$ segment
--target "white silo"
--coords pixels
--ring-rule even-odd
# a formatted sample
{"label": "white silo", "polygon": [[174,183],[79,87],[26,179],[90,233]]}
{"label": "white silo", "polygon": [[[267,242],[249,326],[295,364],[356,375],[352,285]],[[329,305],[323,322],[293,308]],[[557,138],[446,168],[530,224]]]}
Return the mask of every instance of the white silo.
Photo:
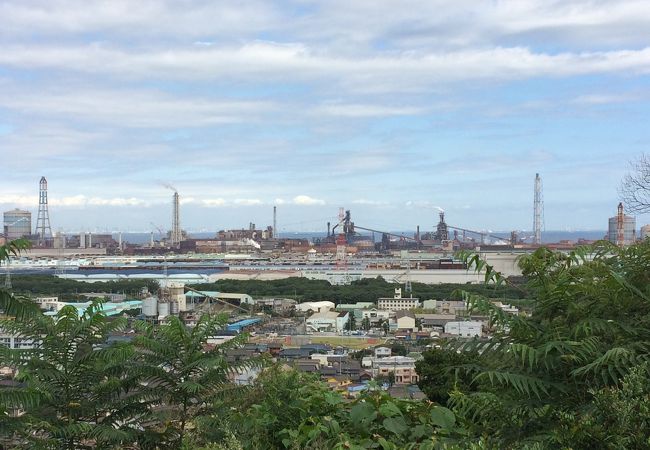
{"label": "white silo", "polygon": [[158,303],[158,318],[161,319],[165,318],[165,317],[169,316],[170,312],[170,305],[167,301],[163,303]]}
{"label": "white silo", "polygon": [[148,317],[155,317],[158,313],[158,301],[157,297],[150,296],[144,299],[142,309],[143,314]]}

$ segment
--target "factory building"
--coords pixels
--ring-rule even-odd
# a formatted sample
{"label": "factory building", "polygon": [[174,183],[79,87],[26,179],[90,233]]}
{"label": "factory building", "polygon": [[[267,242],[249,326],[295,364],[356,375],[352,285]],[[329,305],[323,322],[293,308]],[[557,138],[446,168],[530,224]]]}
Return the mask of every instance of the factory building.
{"label": "factory building", "polygon": [[33,233],[31,231],[32,225],[31,212],[19,209],[3,212],[3,223],[4,221],[3,233],[7,240],[13,240],[29,236]]}
{"label": "factory building", "polygon": [[[636,239],[636,221],[635,217],[624,215],[623,224],[623,245],[630,245],[634,243]],[[618,243],[618,216],[609,217],[608,236],[608,240],[613,243]]]}

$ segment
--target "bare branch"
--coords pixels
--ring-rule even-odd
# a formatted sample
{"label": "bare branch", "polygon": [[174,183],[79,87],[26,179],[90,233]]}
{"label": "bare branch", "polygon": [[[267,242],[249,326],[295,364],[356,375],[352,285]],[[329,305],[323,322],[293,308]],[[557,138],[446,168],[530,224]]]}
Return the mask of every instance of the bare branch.
{"label": "bare branch", "polygon": [[632,213],[646,213],[650,212],[650,156],[644,153],[635,160],[630,162],[630,171],[623,179],[619,189],[619,193],[621,200],[625,205],[626,210]]}

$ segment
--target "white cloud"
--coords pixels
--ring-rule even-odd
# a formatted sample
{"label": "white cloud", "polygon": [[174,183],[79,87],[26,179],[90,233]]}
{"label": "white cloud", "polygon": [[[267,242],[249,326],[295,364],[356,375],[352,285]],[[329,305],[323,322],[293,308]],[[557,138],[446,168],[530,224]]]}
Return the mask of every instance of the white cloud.
{"label": "white cloud", "polygon": [[645,101],[645,95],[619,94],[588,94],[586,95],[579,96],[572,100],[572,103],[580,105],[599,105],[630,102],[639,101]]}
{"label": "white cloud", "polygon": [[327,103],[315,108],[314,112],[318,114],[323,114],[342,117],[359,118],[393,116],[400,116],[417,115],[426,112],[423,108],[413,107],[396,107],[368,104]]}
{"label": "white cloud", "polygon": [[200,202],[205,206],[210,207],[219,207],[226,206],[227,202],[222,198],[214,198],[212,199],[204,199]]}
{"label": "white cloud", "polygon": [[263,202],[259,199],[236,199],[232,201],[234,205],[243,206],[250,206],[261,205]]}
{"label": "white cloud", "polygon": [[259,115],[275,108],[271,102],[263,101],[248,101],[208,100],[191,96],[177,97],[157,91],[114,89],[94,90],[74,89],[64,92],[59,88],[48,90],[43,88],[37,92],[32,89],[22,89],[18,86],[10,84],[0,85],[0,106],[30,115],[65,117],[125,127],[192,127],[255,121]]}
{"label": "white cloud", "polygon": [[[50,196],[48,200],[48,206],[59,207],[75,207],[98,206],[143,206],[147,204],[145,201],[134,197],[127,198],[119,197],[110,198],[96,197],[88,197],[81,194],[71,196],[55,197]],[[4,195],[0,197],[0,204],[13,204],[25,207],[38,207],[38,196]]]}
{"label": "white cloud", "polygon": [[389,205],[389,202],[383,201],[374,200],[362,199],[352,200],[353,205],[354,204],[364,205],[375,206],[384,206]]}
{"label": "white cloud", "polygon": [[292,203],[296,205],[324,205],[325,201],[321,199],[313,198],[309,196],[305,195],[297,195],[299,196],[295,196],[292,200]]}
{"label": "white cloud", "polygon": [[[99,74],[112,74],[120,77],[194,80],[281,81],[322,81],[335,80],[344,88],[358,92],[378,92],[385,91],[404,92],[421,90],[437,84],[471,80],[507,81],[537,77],[565,77],[594,74],[617,73],[628,75],[650,73],[650,47],[632,50],[548,53],[537,52],[525,47],[470,48],[443,52],[385,52],[370,56],[357,55],[351,57],[315,52],[303,45],[283,45],[265,42],[256,42],[237,47],[141,51],[137,52],[89,46],[70,46],[66,47],[38,46],[7,47],[0,54],[0,64],[23,68],[43,68]],[[212,113],[210,117],[204,119],[207,123],[228,121],[229,115],[224,116],[224,108],[200,101],[195,105],[189,103],[178,105],[176,113],[197,110]],[[364,115],[379,113],[363,105],[351,106],[351,114]],[[411,108],[400,110],[385,107],[384,114],[392,112],[409,113],[416,112]],[[78,110],[78,104],[72,101],[71,114]],[[103,100],[110,105],[110,97]],[[83,111],[89,110],[82,102]],[[346,110],[334,108],[340,113]]]}

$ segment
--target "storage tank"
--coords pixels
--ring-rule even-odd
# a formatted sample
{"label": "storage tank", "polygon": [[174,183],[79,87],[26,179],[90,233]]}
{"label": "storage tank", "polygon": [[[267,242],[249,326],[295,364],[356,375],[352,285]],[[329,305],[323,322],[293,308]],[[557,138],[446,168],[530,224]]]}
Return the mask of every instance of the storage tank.
{"label": "storage tank", "polygon": [[173,315],[178,315],[179,313],[179,306],[178,302],[174,301],[173,301],[169,303],[170,309],[170,314]]}
{"label": "storage tank", "polygon": [[3,217],[4,225],[3,232],[8,240],[12,240],[22,238],[22,237],[31,235],[31,212],[18,209],[15,209],[10,211],[4,212]]}
{"label": "storage tank", "polygon": [[166,302],[164,303],[158,303],[158,315],[159,319],[165,318],[165,317],[169,316],[170,312],[170,304]]}
{"label": "storage tank", "polygon": [[[636,238],[636,221],[635,217],[624,215],[623,227],[624,235],[624,245],[629,245],[633,244]],[[608,227],[608,240],[613,243],[617,243],[618,227],[618,216],[613,217],[609,218]]]}
{"label": "storage tank", "polygon": [[142,311],[145,316],[150,317],[155,317],[158,313],[158,298],[151,296],[153,297],[148,297],[143,300]]}

